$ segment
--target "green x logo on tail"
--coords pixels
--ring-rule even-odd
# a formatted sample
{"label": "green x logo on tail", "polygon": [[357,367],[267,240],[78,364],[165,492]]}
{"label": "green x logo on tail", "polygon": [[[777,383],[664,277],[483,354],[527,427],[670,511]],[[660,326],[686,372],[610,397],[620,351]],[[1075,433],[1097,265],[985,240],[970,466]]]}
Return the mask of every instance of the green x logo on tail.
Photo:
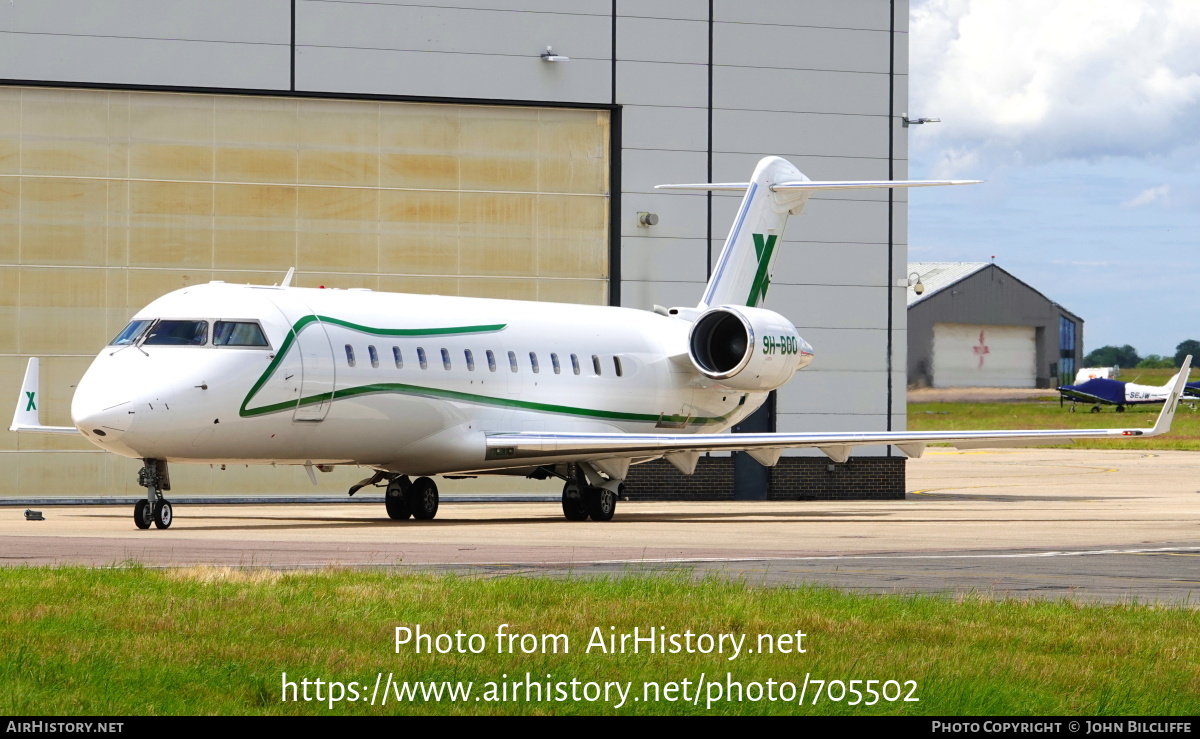
{"label": "green x logo on tail", "polygon": [[37,409],[35,403],[35,391],[26,391],[26,395],[28,400],[26,411],[36,411]]}
{"label": "green x logo on tail", "polygon": [[752,234],[758,261],[758,266],[746,304],[749,307],[756,307],[764,301],[769,284],[768,270],[774,247],[779,235],[775,234],[768,236],[757,234]]}

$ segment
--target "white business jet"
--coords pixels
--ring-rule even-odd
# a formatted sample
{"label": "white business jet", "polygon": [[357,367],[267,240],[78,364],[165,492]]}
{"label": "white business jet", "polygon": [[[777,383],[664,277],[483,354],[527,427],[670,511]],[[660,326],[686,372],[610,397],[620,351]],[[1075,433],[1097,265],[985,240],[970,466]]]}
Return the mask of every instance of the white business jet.
{"label": "white business jet", "polygon": [[786,448],[816,447],[837,463],[844,462],[857,445],[895,444],[909,456],[919,456],[929,442],[952,442],[961,447],[1068,441],[1072,438],[1150,436],[1168,431],[1184,380],[1176,382],[1153,429],[1011,431],[724,434],[813,359],[813,350],[787,318],[762,307],[788,215],[799,214],[813,191],[964,184],[956,181],[812,182],[783,158],[761,159],[749,183],[674,185],[668,188],[746,191],[709,285],[697,306],[650,312],[624,308],[290,287],[291,272],[280,287],[213,283],[173,291],[142,309],[97,357],[77,386],[71,409],[74,427],[46,427],[38,421],[38,359],[30,359],[12,431],[81,434],[104,450],[144,461],[138,477],[147,494],[133,512],[138,528],[171,525],[169,463],[302,465],[327,470],[334,465],[355,465],[375,471],[349,491],[372,485],[385,488],[386,513],[393,519],[432,519],[439,509],[435,476],[502,474],[563,479],[562,508],[568,520],[611,520],[630,465],[662,458],[689,475],[703,452],[742,450],[771,467]]}

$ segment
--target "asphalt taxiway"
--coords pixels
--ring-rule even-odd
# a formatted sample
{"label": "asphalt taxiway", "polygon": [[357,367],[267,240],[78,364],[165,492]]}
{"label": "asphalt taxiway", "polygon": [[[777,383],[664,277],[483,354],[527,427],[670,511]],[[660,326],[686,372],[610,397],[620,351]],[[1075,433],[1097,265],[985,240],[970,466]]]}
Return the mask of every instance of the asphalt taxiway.
{"label": "asphalt taxiway", "polygon": [[909,462],[905,501],[777,502],[622,502],[612,523],[566,522],[557,503],[542,502],[458,502],[445,504],[434,522],[390,521],[379,504],[233,505],[177,505],[172,529],[137,531],[127,506],[41,506],[45,521],[25,521],[20,508],[0,508],[0,562],[8,564],[193,565],[268,567],[364,566],[459,572],[472,575],[582,576],[671,571],[697,576],[720,575],[773,586],[818,582],[854,591],[974,593],[988,597],[1073,597],[1086,601],[1200,604],[1200,453],[1160,451],[1016,450],[960,452],[946,449]]}

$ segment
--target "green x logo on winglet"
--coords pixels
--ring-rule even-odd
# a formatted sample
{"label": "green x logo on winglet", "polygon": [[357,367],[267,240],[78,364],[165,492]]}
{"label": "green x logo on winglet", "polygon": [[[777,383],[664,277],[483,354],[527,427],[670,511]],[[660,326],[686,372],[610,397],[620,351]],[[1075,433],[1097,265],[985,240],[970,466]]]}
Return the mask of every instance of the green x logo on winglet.
{"label": "green x logo on winglet", "polygon": [[756,307],[765,300],[765,296],[769,285],[768,269],[773,251],[778,235],[774,234],[768,236],[757,234],[752,234],[758,263],[757,269],[746,304],[749,307]]}
{"label": "green x logo on winglet", "polygon": [[26,391],[26,393],[28,400],[26,411],[36,411],[37,409],[35,403],[35,391]]}

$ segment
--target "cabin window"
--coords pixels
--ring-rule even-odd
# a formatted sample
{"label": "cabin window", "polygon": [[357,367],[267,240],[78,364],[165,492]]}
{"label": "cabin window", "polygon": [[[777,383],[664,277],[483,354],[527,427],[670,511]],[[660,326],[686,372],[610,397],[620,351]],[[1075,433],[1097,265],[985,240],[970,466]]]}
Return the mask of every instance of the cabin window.
{"label": "cabin window", "polygon": [[379,358],[378,353],[375,346],[369,344],[368,348],[368,352],[372,368],[378,368],[379,364]]}
{"label": "cabin window", "polygon": [[511,372],[515,373],[518,371],[518,367],[517,358],[515,352],[509,350],[508,356]]}
{"label": "cabin window", "polygon": [[497,366],[494,354],[492,350],[487,350],[486,355],[489,371],[493,372],[497,372]]}
{"label": "cabin window", "polygon": [[475,369],[475,365],[472,351],[468,349],[464,351],[464,354],[468,370],[473,372]]}
{"label": "cabin window", "polygon": [[395,365],[397,369],[403,369],[403,362],[401,350],[398,346],[393,346],[393,354]]}
{"label": "cabin window", "polygon": [[621,361],[619,356],[615,356],[613,357],[615,372],[618,377],[623,377],[623,370]]}
{"label": "cabin window", "polygon": [[244,321],[217,321],[214,326],[213,339],[213,344],[217,346],[270,347],[259,323]]}
{"label": "cabin window", "polygon": [[535,374],[540,372],[539,364],[537,356],[535,352],[530,352],[529,354],[531,366],[532,370]]}
{"label": "cabin window", "polygon": [[557,353],[551,353],[551,358],[553,370],[555,374],[561,374],[561,367]]}
{"label": "cabin window", "polygon": [[449,370],[451,369],[451,362],[449,353],[446,348],[442,348],[440,351],[444,368],[444,369]]}
{"label": "cabin window", "polygon": [[421,369],[427,369],[427,359],[425,351],[422,347],[418,347],[417,352],[419,363]]}
{"label": "cabin window", "polygon": [[596,376],[601,376],[601,366],[599,358],[597,355],[592,355],[592,359],[594,372]]}
{"label": "cabin window", "polygon": [[134,343],[154,321],[151,319],[133,320],[110,342],[110,346],[126,346]]}
{"label": "cabin window", "polygon": [[576,354],[573,353],[570,355],[573,372],[575,375],[579,375],[581,371],[579,362],[578,358]]}
{"label": "cabin window", "polygon": [[355,367],[356,363],[355,356],[353,348],[350,344],[345,344],[345,350],[347,361],[348,367]]}
{"label": "cabin window", "polygon": [[146,345],[173,346],[204,346],[207,342],[208,321],[180,320],[159,320],[149,328],[145,339],[142,343]]}

